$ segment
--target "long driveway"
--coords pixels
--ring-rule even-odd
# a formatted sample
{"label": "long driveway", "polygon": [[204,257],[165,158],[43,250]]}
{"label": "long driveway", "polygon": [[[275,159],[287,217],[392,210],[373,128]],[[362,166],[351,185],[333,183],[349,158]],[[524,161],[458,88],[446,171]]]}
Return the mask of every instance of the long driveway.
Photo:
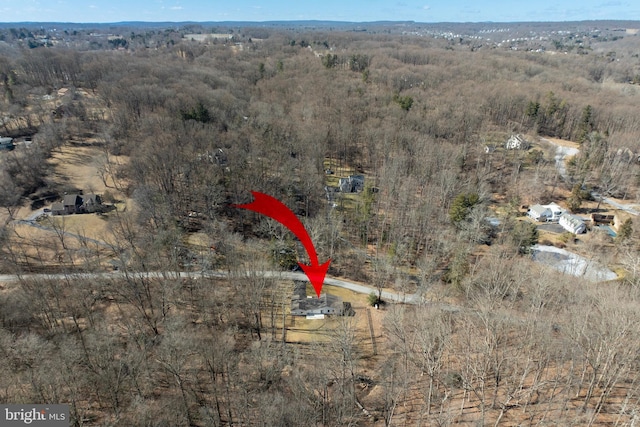
{"label": "long driveway", "polygon": [[[540,138],[540,140],[556,147],[555,162],[558,172],[566,182],[568,178],[566,167],[566,161],[568,157],[572,157],[580,152],[577,148],[561,145],[551,140],[544,138]],[[610,198],[605,197],[597,192],[593,191],[590,193],[595,200],[599,200],[603,203],[610,205],[617,209],[622,210],[632,215],[636,216],[640,215],[640,211],[637,210],[627,205],[622,204]]]}
{"label": "long driveway", "polygon": [[554,157],[556,168],[561,177],[565,180],[567,180],[568,176],[566,168],[566,158],[574,156],[580,152],[577,148],[561,145],[551,140],[544,138],[540,138],[540,140],[556,147],[556,153]]}
{"label": "long driveway", "polygon": [[81,241],[94,243],[94,244],[105,247],[112,247],[104,242],[64,230],[56,230],[54,227],[45,225],[37,221],[41,216],[49,217],[51,214],[44,211],[44,207],[31,212],[25,219],[15,219],[13,223],[26,225],[46,231],[54,233],[61,233],[67,236]]}

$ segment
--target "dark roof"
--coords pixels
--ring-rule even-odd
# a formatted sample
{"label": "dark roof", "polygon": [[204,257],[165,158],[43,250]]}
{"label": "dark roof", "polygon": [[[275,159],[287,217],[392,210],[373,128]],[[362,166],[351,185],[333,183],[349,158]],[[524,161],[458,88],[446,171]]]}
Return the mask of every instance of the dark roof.
{"label": "dark roof", "polygon": [[84,204],[98,204],[100,199],[100,196],[96,194],[87,194],[82,196],[82,200]]}
{"label": "dark roof", "polygon": [[341,313],[343,306],[342,299],[336,296],[324,293],[326,294],[321,294],[320,298],[313,297],[309,298],[305,297],[304,299],[292,299],[292,311],[300,310],[309,311],[327,308],[331,308]]}
{"label": "dark roof", "polygon": [[294,281],[294,289],[293,293],[292,300],[299,299],[306,299],[306,290],[307,282],[301,281]]}
{"label": "dark roof", "polygon": [[83,202],[78,194],[69,194],[64,196],[63,201],[63,205],[66,206],[74,206],[79,205]]}
{"label": "dark roof", "polygon": [[314,296],[309,298],[306,292],[307,282],[299,281],[295,281],[291,307],[292,311],[301,310],[307,311],[312,310],[316,310],[322,308],[332,308],[338,311],[341,311],[343,306],[342,299],[336,296],[324,293],[318,299]]}

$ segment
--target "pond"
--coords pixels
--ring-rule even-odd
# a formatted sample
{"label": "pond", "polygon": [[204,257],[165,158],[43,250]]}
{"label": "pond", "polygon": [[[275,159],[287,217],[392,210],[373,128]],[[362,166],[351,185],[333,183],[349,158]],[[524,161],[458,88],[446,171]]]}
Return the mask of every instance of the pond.
{"label": "pond", "polygon": [[551,267],[563,273],[583,278],[595,282],[614,280],[617,278],[616,273],[605,267],[599,265],[593,261],[563,249],[545,245],[534,245],[532,248],[532,259],[536,261]]}

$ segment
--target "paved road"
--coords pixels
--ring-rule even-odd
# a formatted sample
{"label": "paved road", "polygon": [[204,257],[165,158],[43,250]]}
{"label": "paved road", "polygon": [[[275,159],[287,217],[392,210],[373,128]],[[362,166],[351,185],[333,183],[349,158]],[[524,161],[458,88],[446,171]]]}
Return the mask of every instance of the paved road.
{"label": "paved road", "polygon": [[[122,278],[133,275],[145,278],[197,278],[201,277],[224,278],[229,277],[229,273],[221,271],[185,272],[170,271],[166,272],[129,273],[121,271],[113,271],[115,272],[95,273],[59,274],[48,274],[0,275],[0,282],[8,283],[17,281],[21,279],[28,280],[38,279],[59,280],[65,280],[73,276],[74,281],[81,280],[94,280],[100,278]],[[377,289],[361,284],[346,280],[327,277],[324,283],[328,285],[339,287],[363,294],[377,293]],[[417,304],[422,301],[421,296],[414,294],[400,294],[387,291],[382,291],[382,300],[411,304]],[[306,281],[308,280],[304,273],[298,272],[262,271],[257,273],[264,275],[264,277]]]}
{"label": "paved road", "polygon": [[[158,272],[136,273],[127,273],[119,271],[100,273],[81,273],[73,274],[74,279],[93,280],[97,278],[114,278],[123,277],[127,274],[150,278],[173,277],[177,278],[202,277],[210,277],[225,278],[229,276],[228,272],[216,271],[190,272]],[[341,279],[327,277],[324,283],[330,285],[346,289],[363,294],[377,293],[377,289],[362,284]],[[38,279],[65,280],[71,275],[61,274],[26,274],[21,276],[13,275],[0,275],[0,282],[15,282],[21,279]],[[419,294],[400,294],[383,290],[381,296],[384,301],[412,304],[418,304],[423,301]],[[266,277],[306,281],[308,280],[305,274],[301,272],[260,271]],[[14,222],[24,224],[44,230],[54,232],[54,229],[36,221],[39,216],[45,215],[44,210],[40,209],[31,213],[27,218]],[[67,236],[92,242],[98,245],[108,246],[107,243],[64,231]],[[450,310],[458,310],[452,306]]]}
{"label": "paved road", "polygon": [[[326,277],[324,283],[330,285],[350,290],[359,293],[368,295],[373,292],[377,294],[377,289],[357,283],[341,279]],[[386,301],[390,301],[402,303],[415,304],[419,303],[421,300],[420,296],[415,294],[400,294],[387,291],[382,291],[382,299]],[[308,280],[303,273],[295,272],[276,272],[281,277],[287,279],[307,281]]]}
{"label": "paved road", "polygon": [[596,200],[601,200],[603,203],[608,204],[635,216],[640,215],[639,211],[627,205],[622,204],[616,201],[606,197],[601,196],[598,192],[592,191],[591,193],[592,197]]}

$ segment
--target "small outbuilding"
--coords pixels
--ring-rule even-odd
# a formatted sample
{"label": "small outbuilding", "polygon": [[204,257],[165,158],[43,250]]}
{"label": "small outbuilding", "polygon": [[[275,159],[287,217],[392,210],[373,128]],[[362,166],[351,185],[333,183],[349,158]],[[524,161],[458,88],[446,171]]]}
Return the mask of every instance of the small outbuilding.
{"label": "small outbuilding", "polygon": [[13,138],[7,137],[0,137],[0,150],[9,151],[14,150],[15,146],[13,142]]}
{"label": "small outbuilding", "polygon": [[66,213],[64,208],[64,204],[61,202],[56,202],[51,205],[51,214],[56,216],[61,215],[65,215]]}

